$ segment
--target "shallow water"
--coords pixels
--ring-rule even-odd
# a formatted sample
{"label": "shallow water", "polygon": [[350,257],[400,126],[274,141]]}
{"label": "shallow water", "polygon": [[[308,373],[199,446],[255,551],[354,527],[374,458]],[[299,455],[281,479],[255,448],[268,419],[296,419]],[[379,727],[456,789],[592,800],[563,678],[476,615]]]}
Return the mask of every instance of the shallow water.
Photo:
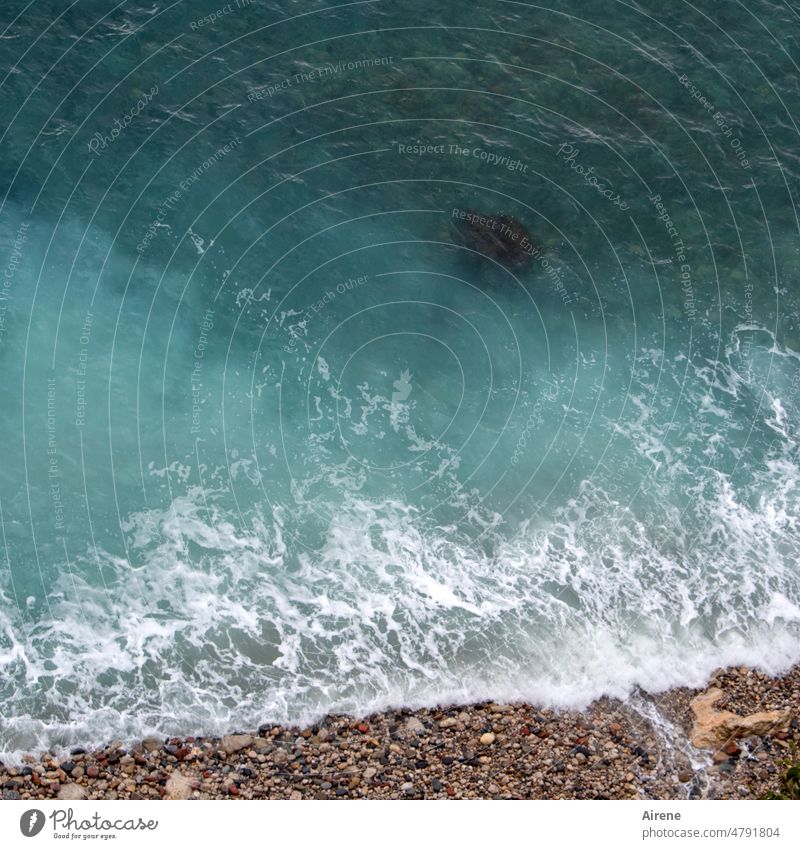
{"label": "shallow water", "polygon": [[[217,20],[210,4],[65,4],[14,0],[0,10],[3,156],[0,162],[0,352],[4,384],[0,473],[0,750],[6,752],[149,733],[207,733],[269,721],[302,722],[324,713],[491,698],[581,707],[596,697],[700,683],[720,664],[753,664],[775,673],[800,659],[800,511],[797,449],[800,397],[797,183],[797,13],[783,3],[682,7],[563,2],[546,9],[518,3],[231,3]],[[515,216],[543,250],[517,272],[458,243],[453,214],[469,209]]]}

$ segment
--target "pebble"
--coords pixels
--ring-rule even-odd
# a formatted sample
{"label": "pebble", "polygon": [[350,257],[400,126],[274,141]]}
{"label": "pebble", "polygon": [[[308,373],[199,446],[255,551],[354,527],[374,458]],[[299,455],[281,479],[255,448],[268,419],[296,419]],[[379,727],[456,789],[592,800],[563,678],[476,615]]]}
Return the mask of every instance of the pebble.
{"label": "pebble", "polygon": [[487,746],[491,745],[495,742],[496,736],[493,732],[488,732],[481,735],[480,740],[481,745]]}

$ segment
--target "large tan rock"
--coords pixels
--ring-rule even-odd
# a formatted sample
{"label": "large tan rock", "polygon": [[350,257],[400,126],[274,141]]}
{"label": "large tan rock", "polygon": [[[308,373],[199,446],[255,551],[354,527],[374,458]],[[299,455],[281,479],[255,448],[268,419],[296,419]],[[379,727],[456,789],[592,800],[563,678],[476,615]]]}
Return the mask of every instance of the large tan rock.
{"label": "large tan rock", "polygon": [[742,716],[726,710],[717,710],[714,705],[725,695],[720,688],[712,688],[698,696],[690,703],[695,719],[691,734],[691,741],[697,748],[716,749],[732,740],[752,736],[765,737],[787,728],[791,720],[791,713],[787,710],[765,711]]}
{"label": "large tan rock", "polygon": [[76,800],[82,800],[86,798],[86,791],[81,785],[74,783],[69,783],[62,786],[57,795],[58,800],[67,800],[71,801]]}
{"label": "large tan rock", "polygon": [[167,799],[178,800],[184,800],[189,798],[196,784],[188,777],[178,772],[174,772],[169,778],[166,784]]}
{"label": "large tan rock", "polygon": [[164,741],[160,738],[151,736],[143,739],[142,744],[143,749],[148,752],[154,752],[159,751],[162,747]]}
{"label": "large tan rock", "polygon": [[250,734],[238,734],[236,735],[227,735],[222,738],[221,743],[222,749],[229,755],[250,747],[252,746],[254,739]]}
{"label": "large tan rock", "polygon": [[417,734],[424,733],[426,730],[424,725],[416,716],[410,716],[405,723],[405,730],[410,733]]}

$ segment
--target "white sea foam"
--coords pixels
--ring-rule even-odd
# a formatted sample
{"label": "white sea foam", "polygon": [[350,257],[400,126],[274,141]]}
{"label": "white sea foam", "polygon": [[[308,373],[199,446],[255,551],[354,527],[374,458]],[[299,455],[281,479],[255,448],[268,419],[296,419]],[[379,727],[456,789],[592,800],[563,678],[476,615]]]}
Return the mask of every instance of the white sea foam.
{"label": "white sea foam", "polygon": [[319,549],[292,559],[285,542],[287,517],[279,515],[241,531],[225,514],[201,505],[200,492],[189,491],[166,510],[143,511],[131,517],[127,526],[135,564],[100,553],[108,591],[97,585],[92,559],[74,562],[74,583],[63,576],[51,602],[55,622],[33,626],[4,618],[1,629],[0,666],[15,692],[4,697],[15,722],[2,726],[2,749],[9,753],[43,746],[97,743],[109,737],[225,731],[266,721],[305,722],[327,711],[366,712],[387,707],[494,698],[580,708],[603,694],[624,697],[636,686],[655,692],[680,684],[700,685],[718,665],[751,664],[776,674],[800,658],[800,578],[788,565],[798,562],[798,482],[794,465],[776,462],[766,470],[758,503],[748,504],[720,474],[704,482],[697,507],[708,521],[693,534],[683,533],[677,514],[671,537],[655,535],[649,526],[591,482],[549,524],[494,538],[492,553],[448,529],[420,528],[414,511],[396,502],[377,504],[352,499],[331,524]]}

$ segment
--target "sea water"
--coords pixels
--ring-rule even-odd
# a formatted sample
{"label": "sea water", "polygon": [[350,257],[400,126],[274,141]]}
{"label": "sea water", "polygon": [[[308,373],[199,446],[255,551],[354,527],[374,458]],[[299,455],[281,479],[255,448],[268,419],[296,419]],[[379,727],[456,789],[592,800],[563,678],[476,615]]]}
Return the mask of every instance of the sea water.
{"label": "sea water", "polygon": [[[331,2],[64,3],[5,0],[0,15],[1,130],[0,189],[0,435],[0,750],[7,753],[144,735],[210,733],[274,722],[303,723],[325,714],[496,698],[578,708],[601,696],[700,684],[720,664],[752,664],[775,674],[800,659],[800,325],[798,321],[798,16],[789,6],[759,0],[746,6],[581,3]],[[515,217],[538,246],[526,266],[514,269],[474,251],[459,237],[458,220],[468,212]]]}

